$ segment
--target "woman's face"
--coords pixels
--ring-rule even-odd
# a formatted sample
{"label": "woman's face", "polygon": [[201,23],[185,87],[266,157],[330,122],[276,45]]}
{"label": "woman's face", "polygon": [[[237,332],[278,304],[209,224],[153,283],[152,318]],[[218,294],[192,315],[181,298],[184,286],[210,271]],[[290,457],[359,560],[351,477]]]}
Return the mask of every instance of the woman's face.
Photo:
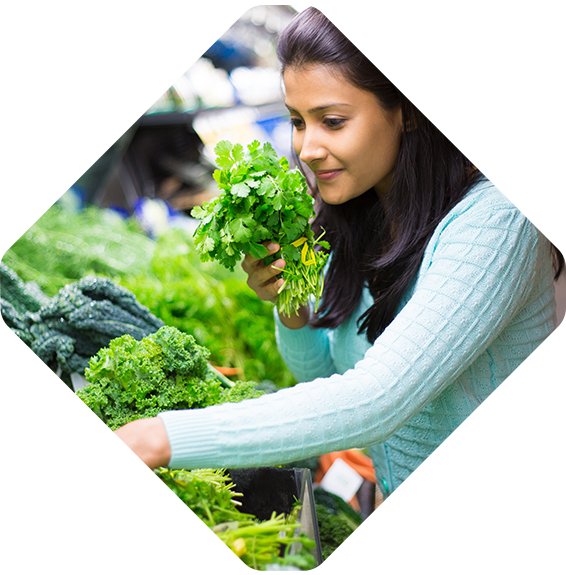
{"label": "woman's face", "polygon": [[286,104],[290,111],[291,122],[293,126],[293,147],[300,158],[314,172],[320,193],[324,201],[330,204],[341,204],[361,195],[372,188],[381,196],[387,193],[394,165],[398,155],[402,124],[400,107],[391,113],[383,110],[377,99],[372,93],[359,89],[348,81],[338,72],[321,65],[312,65],[307,67],[289,68],[283,74],[286,96]]}

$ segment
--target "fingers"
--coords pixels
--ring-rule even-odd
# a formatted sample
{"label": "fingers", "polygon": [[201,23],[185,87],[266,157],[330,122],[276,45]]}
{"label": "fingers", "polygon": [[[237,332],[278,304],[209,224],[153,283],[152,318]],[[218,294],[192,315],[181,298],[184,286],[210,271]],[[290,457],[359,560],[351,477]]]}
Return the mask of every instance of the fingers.
{"label": "fingers", "polygon": [[[259,266],[263,264],[263,258],[258,259],[253,257],[249,254],[247,254],[244,259],[242,263],[242,267],[246,273],[250,274],[255,269]],[[268,249],[268,253],[267,257],[279,251],[280,247],[278,244],[271,242],[267,241],[262,244]]]}
{"label": "fingers", "polygon": [[[260,299],[268,301],[274,301],[277,299],[278,291],[284,280],[276,278],[281,272],[285,265],[284,259],[279,259],[267,265],[263,259],[252,258],[249,254],[245,256],[241,266],[248,275],[247,283],[252,290],[254,290]],[[280,246],[272,242],[265,242],[263,245],[267,248],[269,256],[279,251]]]}
{"label": "fingers", "polygon": [[140,419],[129,422],[114,432],[142,461],[152,469],[168,466],[171,456],[171,448],[166,430],[162,420],[158,417]]}

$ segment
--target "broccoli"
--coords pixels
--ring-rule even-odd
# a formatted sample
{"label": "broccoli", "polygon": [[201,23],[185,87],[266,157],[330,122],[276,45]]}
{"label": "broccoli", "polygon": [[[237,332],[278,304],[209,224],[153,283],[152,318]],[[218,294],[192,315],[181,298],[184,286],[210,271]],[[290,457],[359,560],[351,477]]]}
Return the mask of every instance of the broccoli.
{"label": "broccoli", "polygon": [[193,409],[226,402],[235,402],[262,395],[250,382],[236,382],[232,388],[225,389],[221,380],[209,370],[208,361],[209,351],[196,343],[193,336],[182,332],[171,326],[163,326],[156,332],[138,341],[128,334],[113,339],[106,348],[101,349],[91,360],[84,374],[89,384],[76,393],[111,429],[117,429],[131,420],[154,416],[163,411],[179,409]]}

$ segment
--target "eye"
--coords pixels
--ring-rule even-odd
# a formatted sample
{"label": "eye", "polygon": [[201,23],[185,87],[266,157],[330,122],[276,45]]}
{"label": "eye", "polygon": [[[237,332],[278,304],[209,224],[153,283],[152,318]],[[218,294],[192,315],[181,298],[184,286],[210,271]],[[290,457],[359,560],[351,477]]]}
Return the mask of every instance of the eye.
{"label": "eye", "polygon": [[324,123],[329,127],[334,129],[342,127],[345,123],[346,121],[345,119],[337,118],[324,118]]}
{"label": "eye", "polygon": [[290,123],[293,127],[294,128],[299,130],[303,128],[304,127],[304,123],[302,119],[298,118],[291,118],[290,121]]}

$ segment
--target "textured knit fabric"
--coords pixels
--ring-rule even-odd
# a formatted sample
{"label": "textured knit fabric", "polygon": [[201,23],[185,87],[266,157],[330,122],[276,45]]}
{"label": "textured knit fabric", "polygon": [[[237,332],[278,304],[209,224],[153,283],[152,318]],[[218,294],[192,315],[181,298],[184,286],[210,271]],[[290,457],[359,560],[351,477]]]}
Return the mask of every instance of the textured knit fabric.
{"label": "textured knit fabric", "polygon": [[381,488],[391,493],[556,327],[550,244],[526,218],[487,180],[475,186],[438,226],[427,246],[419,271],[394,320],[371,346],[357,331],[356,319],[372,302],[366,291],[356,313],[336,330],[316,330],[308,326],[292,331],[276,319],[278,344],[284,360],[300,382],[295,387],[236,404],[226,404],[199,410],[161,413],[172,448],[171,468],[252,467],[277,464],[355,447],[369,447]]}

